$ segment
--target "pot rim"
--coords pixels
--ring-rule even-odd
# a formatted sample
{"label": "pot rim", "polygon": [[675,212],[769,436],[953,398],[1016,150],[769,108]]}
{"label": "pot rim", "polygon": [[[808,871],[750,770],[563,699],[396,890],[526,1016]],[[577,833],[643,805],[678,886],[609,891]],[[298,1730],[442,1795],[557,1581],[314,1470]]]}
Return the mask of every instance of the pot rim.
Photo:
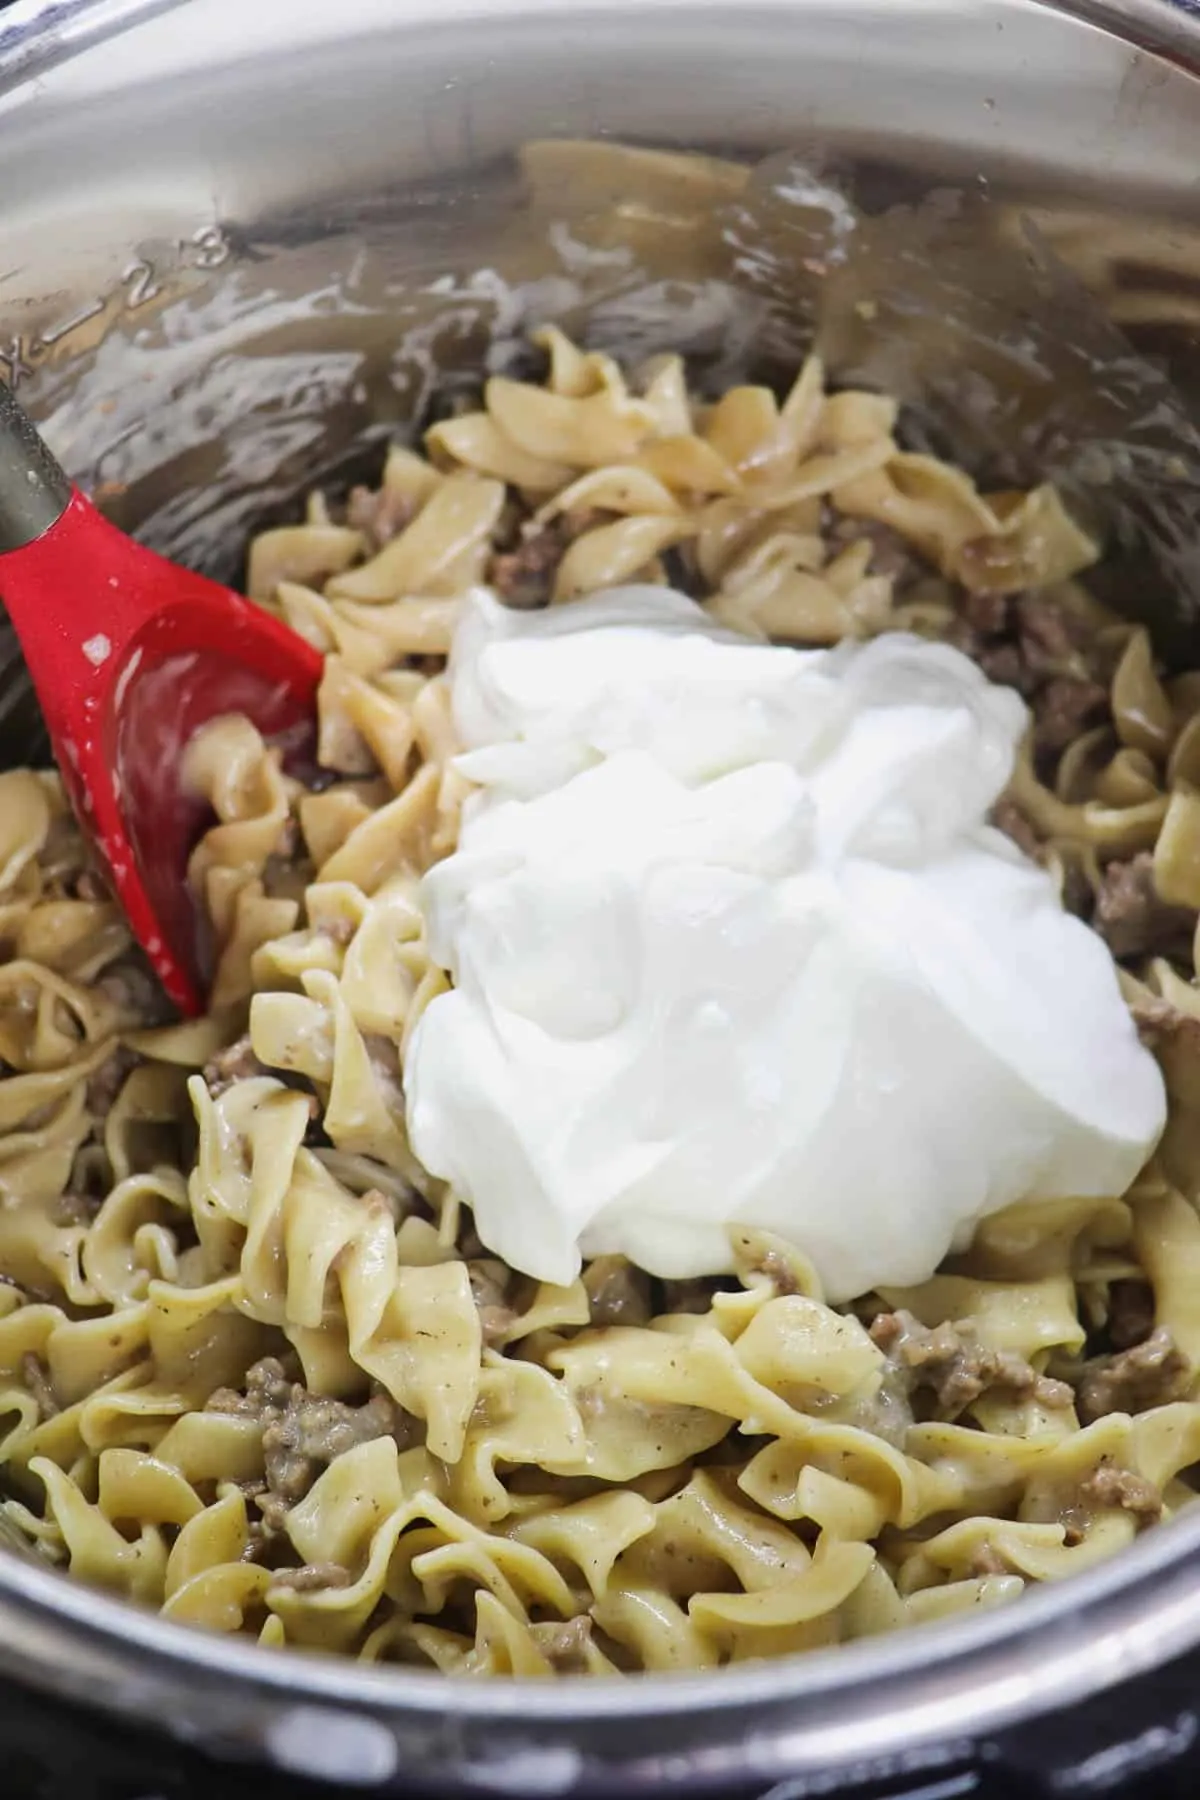
{"label": "pot rim", "polygon": [[[181,10],[190,0],[12,0],[0,24],[0,93],[47,73],[52,68],[163,14]],[[1160,56],[1191,72],[1200,73],[1200,0],[1025,0],[1026,5],[1080,21],[1138,48]],[[507,0],[438,0],[432,9],[440,21],[483,9],[499,10]],[[551,13],[571,4],[573,0],[511,0],[508,9],[520,13]],[[601,12],[646,11],[646,0],[589,0]],[[657,5],[725,7],[726,0],[657,0]],[[805,0],[766,0],[787,9],[802,4]]]}
{"label": "pot rim", "polygon": [[[584,1769],[581,1733],[590,1765],[692,1786],[751,1771],[767,1778],[855,1766],[872,1770],[921,1746],[942,1746],[940,1761],[985,1734],[1071,1705],[1166,1663],[1200,1642],[1200,1514],[1200,1507],[1150,1534],[1101,1567],[976,1617],[961,1615],[906,1636],[907,1657],[885,1636],[806,1655],[700,1673],[615,1681],[454,1683],[438,1672],[365,1664],[329,1655],[272,1655],[248,1640],[188,1629],[15,1557],[0,1557],[0,1675],[186,1738],[291,1763],[279,1722],[305,1716],[323,1730],[349,1723],[384,1732],[393,1760],[389,1767],[381,1737],[343,1736],[331,1751],[342,1763],[321,1772],[359,1783],[384,1779],[393,1771],[445,1775],[488,1769],[487,1786],[517,1793],[567,1791]],[[19,0],[0,24],[0,95],[108,40],[186,4],[187,0]],[[1200,0],[1031,0],[1039,10],[1071,17],[1200,75]],[[544,13],[571,0],[511,0],[511,11]],[[648,0],[590,0],[597,11],[645,10]],[[482,0],[438,0],[439,20],[478,7]],[[587,1729],[619,1720],[628,1728],[616,1736]],[[726,0],[658,0],[663,4],[724,5]],[[512,1759],[509,1777],[495,1771],[505,1756]]]}
{"label": "pot rim", "polygon": [[[1200,1640],[1200,1513],[1200,1508],[1156,1529],[1097,1568],[975,1617],[962,1614],[904,1637],[920,1659],[899,1660],[890,1634],[795,1657],[704,1672],[621,1680],[455,1682],[435,1671],[378,1666],[325,1654],[277,1655],[241,1638],[192,1630],[15,1557],[0,1560],[0,1675],[196,1740],[273,1753],[286,1764],[285,1722],[333,1732],[360,1721],[371,1735],[339,1741],[345,1780],[380,1747],[368,1720],[391,1727],[406,1756],[405,1770],[493,1768],[497,1760],[520,1759],[512,1790],[554,1792],[568,1780],[526,1787],[535,1758],[564,1774],[582,1733],[591,1762],[631,1774],[716,1779],[732,1774],[795,1775],[851,1765],[874,1768],[917,1746],[938,1746],[938,1760],[968,1754],[970,1745],[1014,1723],[1066,1708],[1170,1661]],[[620,1720],[629,1733],[613,1741],[588,1729]],[[489,1787],[509,1786],[492,1772]],[[186,1712],[171,1714],[184,1694]]]}

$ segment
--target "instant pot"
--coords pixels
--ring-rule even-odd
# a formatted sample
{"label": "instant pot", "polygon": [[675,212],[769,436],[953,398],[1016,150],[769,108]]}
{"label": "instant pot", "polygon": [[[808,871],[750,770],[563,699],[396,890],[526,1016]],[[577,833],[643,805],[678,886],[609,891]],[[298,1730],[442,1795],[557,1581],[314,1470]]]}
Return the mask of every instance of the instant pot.
{"label": "instant pot", "polygon": [[[784,367],[816,335],[835,369],[900,391],[919,429],[979,465],[1034,465],[1073,486],[1111,525],[1126,605],[1154,612],[1179,644],[1200,602],[1200,452],[1200,5],[1190,0],[342,0],[19,0],[0,15],[0,376],[14,384],[73,475],[158,549],[232,577],[248,531],[294,510],[307,485],[351,480],[487,368],[522,366],[524,329],[548,319],[630,355],[679,346],[712,378]],[[1190,1795],[1200,1789],[1200,1508],[1092,1572],[988,1614],[812,1656],[688,1677],[599,1682],[452,1684],[437,1675],[279,1652],[166,1624],[19,1558],[0,1553],[0,1794],[7,1800],[268,1800],[305,1795],[806,1796]],[[38,725],[14,650],[0,638],[0,763],[42,755]],[[706,152],[692,176],[616,145]],[[757,171],[743,189],[726,163]]]}

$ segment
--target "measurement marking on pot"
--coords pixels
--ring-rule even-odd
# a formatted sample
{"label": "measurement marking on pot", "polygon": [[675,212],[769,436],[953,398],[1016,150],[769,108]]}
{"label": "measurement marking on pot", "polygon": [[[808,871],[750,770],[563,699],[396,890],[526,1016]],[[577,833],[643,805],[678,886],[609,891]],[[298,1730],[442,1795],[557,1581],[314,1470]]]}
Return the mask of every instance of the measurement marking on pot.
{"label": "measurement marking on pot", "polygon": [[6,346],[0,345],[0,373],[7,371],[7,380],[14,389],[33,376],[46,353],[70,337],[72,333],[106,312],[112,311],[112,323],[147,306],[168,292],[172,278],[185,271],[208,273],[225,266],[235,254],[233,244],[221,224],[211,223],[197,227],[189,236],[177,239],[160,260],[138,252],[123,268],[117,286],[80,307],[70,317],[36,332],[31,338],[13,337]]}
{"label": "measurement marking on pot", "polygon": [[123,272],[121,279],[126,285],[125,308],[129,311],[133,311],[157,297],[161,290],[161,283],[157,280],[154,263],[140,258],[129,264]]}
{"label": "measurement marking on pot", "polygon": [[105,302],[99,299],[78,310],[69,318],[58,325],[41,331],[32,341],[29,352],[34,355],[43,348],[50,348],[104,310]]}
{"label": "measurement marking on pot", "polygon": [[216,223],[199,227],[192,235],[190,242],[196,252],[194,259],[196,266],[205,269],[214,269],[223,265],[232,256],[232,246],[222,227]]}

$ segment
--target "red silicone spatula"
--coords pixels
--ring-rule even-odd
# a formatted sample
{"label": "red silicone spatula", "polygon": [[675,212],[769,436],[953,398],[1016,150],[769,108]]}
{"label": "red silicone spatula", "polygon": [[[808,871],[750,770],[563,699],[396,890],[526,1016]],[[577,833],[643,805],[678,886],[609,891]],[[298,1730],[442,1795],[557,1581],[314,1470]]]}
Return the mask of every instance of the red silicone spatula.
{"label": "red silicone spatula", "polygon": [[295,744],[311,725],[323,659],[306,642],[248,600],[135,544],[102,516],[70,483],[5,385],[0,382],[0,597],[20,641],[68,794],[110,873],[114,890],[169,996],[187,1014],[203,1005],[203,970],[196,907],[186,881],[186,858],[205,819],[203,803],[183,791],[180,763],[190,738],[204,723],[226,712],[246,713],[265,735]]}

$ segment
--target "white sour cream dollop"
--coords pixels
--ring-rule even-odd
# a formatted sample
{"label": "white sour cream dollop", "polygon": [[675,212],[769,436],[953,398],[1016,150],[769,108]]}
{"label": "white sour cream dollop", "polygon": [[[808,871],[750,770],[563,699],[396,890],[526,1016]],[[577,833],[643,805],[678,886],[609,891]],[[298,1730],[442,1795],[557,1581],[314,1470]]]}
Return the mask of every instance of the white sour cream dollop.
{"label": "white sour cream dollop", "polygon": [[1139,1043],[1103,942],[1060,908],[1051,880],[985,820],[1009,777],[1027,709],[955,650],[899,635],[814,653],[760,645],[714,627],[691,601],[661,588],[641,586],[540,613],[514,613],[483,592],[469,601],[449,665],[463,770],[474,781],[457,852],[427,875],[421,890],[431,952],[455,983],[424,1012],[406,1062],[409,1134],[417,1157],[472,1205],[480,1239],[515,1270],[568,1284],[586,1254],[621,1253],[654,1274],[682,1279],[730,1269],[729,1222],[771,1228],[803,1248],[834,1299],[925,1279],[982,1217],[1018,1199],[1120,1195],[1134,1178],[1165,1124],[1159,1068]]}

